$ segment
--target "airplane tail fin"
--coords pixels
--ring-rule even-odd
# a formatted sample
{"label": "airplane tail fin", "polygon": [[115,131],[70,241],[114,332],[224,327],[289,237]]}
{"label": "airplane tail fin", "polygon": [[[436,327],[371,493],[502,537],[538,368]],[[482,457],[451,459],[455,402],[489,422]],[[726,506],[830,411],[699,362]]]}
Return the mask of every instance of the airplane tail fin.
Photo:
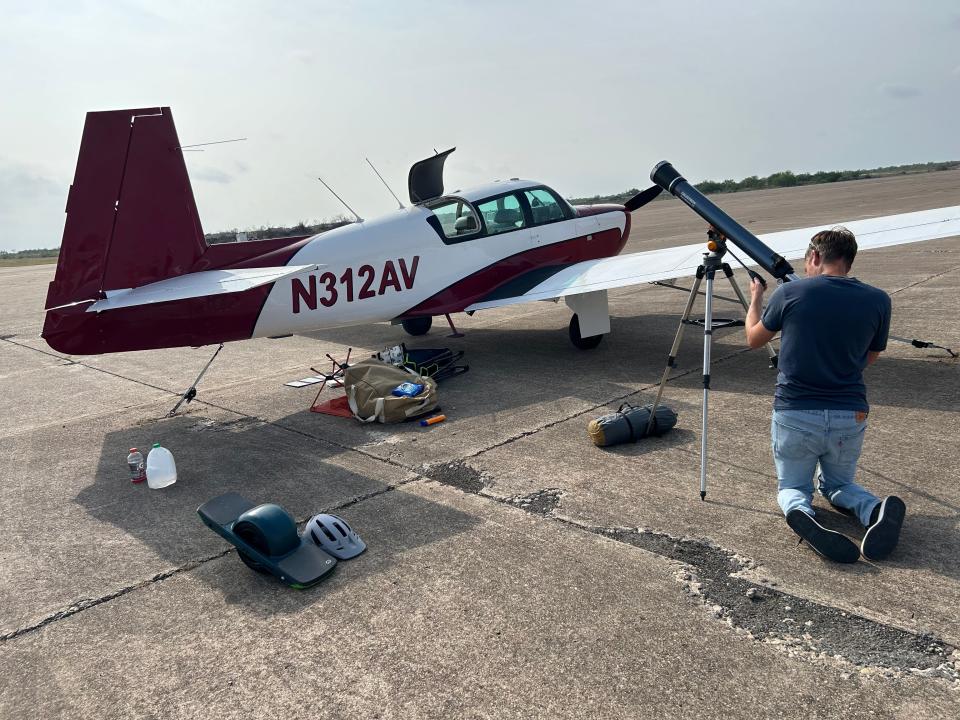
{"label": "airplane tail fin", "polygon": [[189,272],[207,248],[170,108],[160,107],[87,113],[74,180],[68,195],[65,226],[55,278],[48,287],[46,309],[104,298],[106,291],[140,286]]}

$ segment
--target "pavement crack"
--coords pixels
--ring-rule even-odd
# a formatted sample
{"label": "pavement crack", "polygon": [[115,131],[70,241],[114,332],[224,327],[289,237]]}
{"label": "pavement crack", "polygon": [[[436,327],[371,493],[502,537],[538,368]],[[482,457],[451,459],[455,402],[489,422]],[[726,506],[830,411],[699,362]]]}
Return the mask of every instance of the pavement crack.
{"label": "pavement crack", "polygon": [[[627,400],[659,386],[659,383],[653,383],[616,397],[605,400],[588,407],[553,420],[528,430],[523,431],[485,447],[479,449],[468,455],[464,456],[464,460],[475,458],[492,450],[498,449],[573,419],[598,410]],[[752,351],[752,348],[742,348],[729,354],[712,360],[714,366]],[[702,369],[697,366],[692,368],[672,375],[667,380],[668,384],[679,379],[695,373],[702,373]]]}
{"label": "pavement crack", "polygon": [[960,651],[932,634],[918,634],[775,589],[769,584],[755,583],[736,574],[753,567],[749,560],[702,539],[679,538],[644,528],[627,529],[590,526],[568,519],[554,517],[556,521],[642,549],[680,563],[686,568],[678,577],[689,594],[699,600],[714,616],[759,641],[782,646],[789,652],[823,660],[841,660],[862,668],[898,673],[908,673],[960,682]]}
{"label": "pavement crack", "polygon": [[[180,566],[154,575],[147,579],[128,585],[96,598],[80,598],[70,605],[46,616],[33,624],[12,630],[0,636],[0,644],[39,630],[58,621],[64,620],[86,610],[103,604],[148,586],[165,580],[236,552],[236,547],[230,546],[221,551],[202,558],[191,560]],[[405,485],[423,479],[419,476],[415,476],[376,490],[356,496],[334,506],[323,508],[319,512],[331,513],[360,503],[370,499],[393,491]],[[312,515],[297,520],[298,525],[304,525]]]}
{"label": "pavement crack", "polygon": [[0,636],[0,642],[6,642],[26,634],[40,630],[44,627],[120,597],[134,591],[162,581],[179,574],[193,569],[207,562],[224,556],[233,550],[227,549],[221,552],[199,559],[192,560],[179,567],[153,575],[151,578],[125,586],[114,591],[96,598],[81,598],[70,605],[43,618],[34,624],[15,629]]}
{"label": "pavement crack", "polygon": [[888,294],[892,296],[899,293],[951,273],[960,270],[960,266],[956,266],[934,274],[904,286],[891,291]]}
{"label": "pavement crack", "polygon": [[918,634],[775,589],[773,582],[755,583],[738,575],[753,568],[753,561],[703,539],[681,538],[644,528],[615,528],[589,525],[553,513],[564,494],[561,488],[547,488],[522,496],[501,497],[486,491],[494,480],[461,460],[423,468],[423,475],[429,479],[502,504],[511,506],[569,527],[633,546],[680,564],[685,568],[677,575],[686,592],[707,608],[711,615],[756,640],[784,648],[787,652],[821,660],[844,661],[869,672],[917,674],[960,683],[960,651],[933,634]]}

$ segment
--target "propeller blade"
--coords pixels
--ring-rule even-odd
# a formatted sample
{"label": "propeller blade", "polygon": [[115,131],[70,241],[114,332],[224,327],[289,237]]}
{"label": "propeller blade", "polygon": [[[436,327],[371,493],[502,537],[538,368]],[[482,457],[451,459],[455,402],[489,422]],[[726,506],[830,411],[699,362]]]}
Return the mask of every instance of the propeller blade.
{"label": "propeller blade", "polygon": [[633,211],[645,205],[656,198],[662,191],[663,188],[658,185],[654,185],[642,191],[626,201],[624,205],[628,211]]}

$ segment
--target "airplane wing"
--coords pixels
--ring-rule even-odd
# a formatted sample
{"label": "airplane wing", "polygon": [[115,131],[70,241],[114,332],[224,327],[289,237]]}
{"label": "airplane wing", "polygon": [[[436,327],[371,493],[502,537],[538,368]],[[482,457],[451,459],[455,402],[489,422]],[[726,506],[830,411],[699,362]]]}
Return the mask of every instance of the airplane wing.
{"label": "airplane wing", "polygon": [[87,308],[87,312],[100,312],[122,308],[199,297],[239,292],[257,287],[292,275],[316,270],[318,265],[293,266],[215,270],[190,273],[133,288],[107,291],[107,298],[95,302]]}
{"label": "airplane wing", "polygon": [[[703,255],[705,242],[689,245],[628,254],[581,262],[565,267],[520,295],[505,292],[503,297],[491,296],[466,308],[467,312],[513,304],[552,299],[602,290],[695,275]],[[960,206],[922,211],[771,233],[757,236],[761,241],[788,260],[802,258],[815,232],[842,224],[856,235],[859,251],[960,235]],[[758,264],[742,253],[736,253],[747,266]]]}

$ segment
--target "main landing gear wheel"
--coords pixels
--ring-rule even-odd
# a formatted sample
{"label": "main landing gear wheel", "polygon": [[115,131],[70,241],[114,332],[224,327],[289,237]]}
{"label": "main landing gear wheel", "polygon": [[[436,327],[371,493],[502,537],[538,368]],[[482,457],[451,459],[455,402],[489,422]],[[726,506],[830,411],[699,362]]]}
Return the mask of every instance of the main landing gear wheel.
{"label": "main landing gear wheel", "polygon": [[574,346],[580,349],[587,350],[596,348],[605,336],[601,335],[590,336],[585,338],[581,336],[578,315],[573,313],[569,325],[569,337]]}
{"label": "main landing gear wheel", "polygon": [[413,336],[420,336],[425,334],[431,329],[432,323],[432,316],[427,316],[401,320],[402,328],[409,334]]}

